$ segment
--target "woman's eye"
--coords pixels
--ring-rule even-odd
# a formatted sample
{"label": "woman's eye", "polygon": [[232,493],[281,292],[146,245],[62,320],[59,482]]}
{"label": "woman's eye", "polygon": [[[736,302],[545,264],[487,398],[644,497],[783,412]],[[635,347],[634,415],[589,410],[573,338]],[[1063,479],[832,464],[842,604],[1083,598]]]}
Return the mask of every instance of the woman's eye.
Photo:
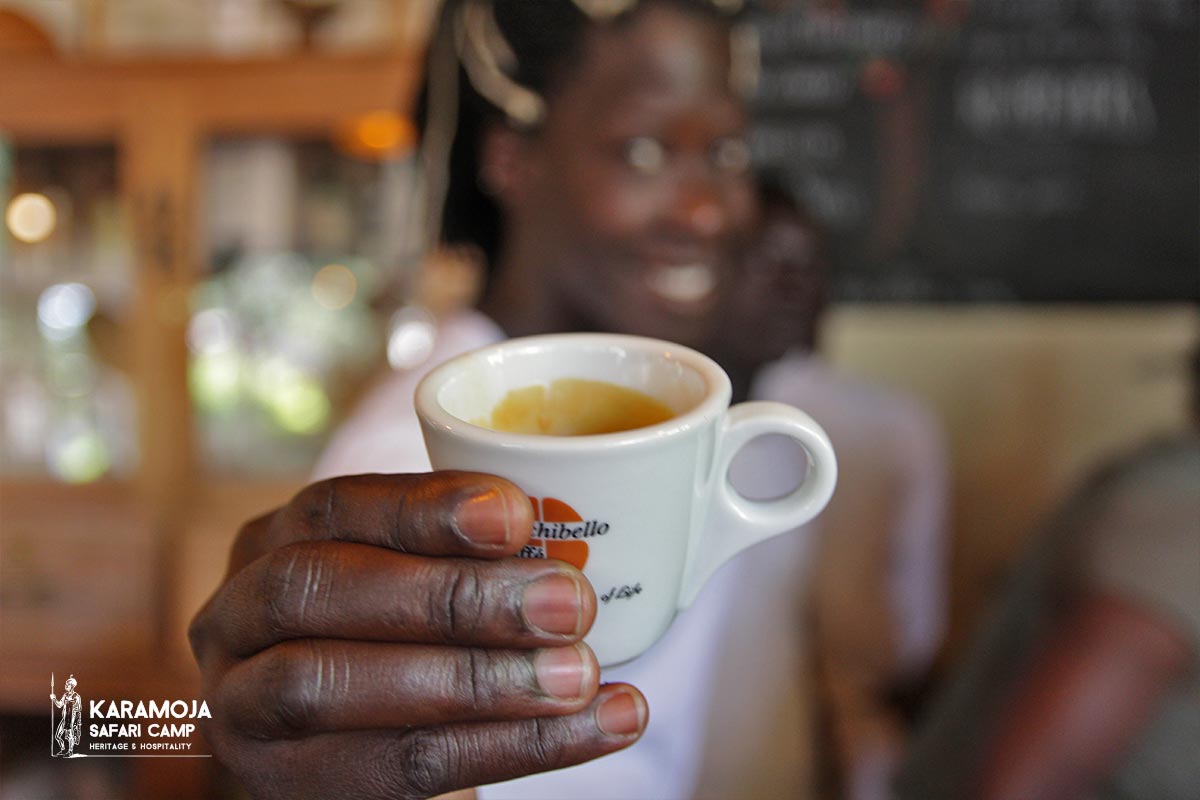
{"label": "woman's eye", "polygon": [[625,143],[623,150],[624,159],[627,165],[639,174],[652,175],[659,173],[665,166],[667,157],[665,147],[658,140],[648,137],[636,137]]}
{"label": "woman's eye", "polygon": [[711,152],[711,157],[713,165],[722,172],[737,173],[745,172],[750,166],[751,156],[749,145],[744,138],[727,138],[721,140],[714,145]]}

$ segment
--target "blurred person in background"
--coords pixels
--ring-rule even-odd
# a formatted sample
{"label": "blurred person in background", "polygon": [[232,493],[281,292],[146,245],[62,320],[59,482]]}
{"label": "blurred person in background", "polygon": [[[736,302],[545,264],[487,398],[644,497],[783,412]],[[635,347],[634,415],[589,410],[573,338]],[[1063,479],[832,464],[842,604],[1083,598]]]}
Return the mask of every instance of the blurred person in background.
{"label": "blurred person in background", "polygon": [[1176,434],[1159,437],[1097,469],[1056,515],[1015,571],[1008,587],[948,689],[924,724],[896,788],[901,800],[973,799],[986,800],[1194,800],[1200,796],[1200,551],[1200,349],[1191,358],[1191,427]]}
{"label": "blurred person in background", "polygon": [[[719,784],[726,762],[745,757],[746,749],[760,746],[753,727],[772,721],[775,737],[822,755],[826,774],[808,776],[825,784],[827,795],[865,800],[884,799],[907,739],[906,715],[891,700],[923,682],[941,641],[946,619],[946,547],[947,468],[942,433],[934,419],[913,399],[837,372],[818,356],[818,337],[827,302],[831,266],[820,228],[781,183],[769,175],[759,179],[761,217],[752,246],[746,250],[726,325],[709,348],[746,396],[792,404],[806,410],[827,432],[839,457],[839,491],[805,536],[780,537],[752,549],[737,567],[751,574],[776,570],[786,575],[743,601],[747,609],[760,606],[774,625],[785,621],[806,633],[805,651],[788,662],[796,692],[808,688],[806,718],[787,720],[768,708],[748,708],[731,697],[717,698],[721,719],[746,731],[738,744],[717,754],[710,797],[738,797],[742,787]],[[765,437],[750,444],[734,463],[730,479],[747,493],[771,498],[788,492],[804,468],[804,453],[784,437]],[[745,646],[766,633],[750,627]],[[783,686],[788,679],[776,674],[775,683]]]}
{"label": "blurred person in background", "polygon": [[[602,675],[582,639],[595,614],[596,596],[579,571],[561,562],[506,558],[520,549],[533,526],[528,499],[500,478],[429,470],[411,396],[426,369],[453,355],[515,335],[590,330],[645,334],[703,348],[727,320],[742,251],[756,219],[741,83],[750,58],[730,20],[731,0],[456,0],[446,5],[429,57],[424,138],[431,226],[448,246],[470,249],[486,258],[493,277],[481,309],[446,316],[433,332],[433,350],[422,365],[384,380],[335,438],[317,470],[317,477],[348,476],[315,483],[284,508],[248,523],[237,538],[225,582],[192,623],[191,638],[214,719],[206,732],[217,754],[256,796],[418,797],[476,785],[486,798],[682,798],[704,794],[700,769],[747,732],[713,712],[718,698],[749,709],[795,712],[797,670],[777,684],[773,669],[794,662],[805,630],[798,620],[771,617],[771,607],[743,609],[741,598],[803,592],[793,570],[724,569],[649,653]],[[801,752],[780,752],[756,732],[757,747],[721,778],[740,797],[803,797]],[[748,650],[733,633],[760,632]]]}

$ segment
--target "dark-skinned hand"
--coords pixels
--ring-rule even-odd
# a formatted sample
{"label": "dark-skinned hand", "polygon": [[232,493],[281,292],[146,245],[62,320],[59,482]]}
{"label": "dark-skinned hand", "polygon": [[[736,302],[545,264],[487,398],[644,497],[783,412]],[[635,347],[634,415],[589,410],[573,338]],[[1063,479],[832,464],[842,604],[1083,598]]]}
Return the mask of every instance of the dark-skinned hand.
{"label": "dark-skinned hand", "polygon": [[600,685],[596,658],[581,640],[595,618],[596,594],[578,570],[560,561],[510,558],[528,541],[534,519],[528,498],[512,483],[490,476],[455,471],[416,475],[371,475],[340,478],[311,485],[284,507],[248,523],[239,533],[223,583],[191,623],[189,635],[212,716],[203,729],[215,752],[256,798],[418,798],[577,764],[628,746],[642,734],[647,716],[643,695],[627,684]]}

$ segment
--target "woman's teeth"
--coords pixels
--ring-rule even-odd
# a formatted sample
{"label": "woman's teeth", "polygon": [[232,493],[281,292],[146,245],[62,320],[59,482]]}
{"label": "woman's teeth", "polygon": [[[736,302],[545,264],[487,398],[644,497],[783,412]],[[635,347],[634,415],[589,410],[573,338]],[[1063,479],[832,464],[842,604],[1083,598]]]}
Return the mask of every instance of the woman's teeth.
{"label": "woman's teeth", "polygon": [[649,274],[647,281],[650,289],[661,298],[675,303],[686,304],[696,303],[705,299],[715,291],[717,284],[717,275],[714,267],[706,264],[689,264],[677,266],[658,267]]}

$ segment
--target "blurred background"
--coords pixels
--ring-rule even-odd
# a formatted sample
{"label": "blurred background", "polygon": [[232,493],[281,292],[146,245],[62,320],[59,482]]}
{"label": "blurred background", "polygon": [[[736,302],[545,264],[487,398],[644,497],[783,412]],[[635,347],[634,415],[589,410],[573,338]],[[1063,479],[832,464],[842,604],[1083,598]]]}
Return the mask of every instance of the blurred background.
{"label": "blurred background", "polygon": [[[479,277],[450,265],[421,263],[421,238],[399,222],[411,217],[414,133],[409,116],[435,0],[0,0],[0,608],[0,757],[11,778],[29,743],[42,752],[47,674],[85,674],[94,697],[193,697],[199,689],[184,633],[188,621],[218,581],[237,526],[301,488],[327,436],[378,372],[422,360],[428,324],[411,309],[471,303]],[[1183,427],[1188,387],[1186,360],[1199,335],[1196,5],[1188,0],[773,2],[755,9],[762,62],[752,150],[759,165],[781,175],[830,235],[835,258],[832,308],[823,321],[822,354],[836,367],[922,399],[947,430],[953,480],[950,630],[938,662],[950,671],[989,599],[1040,521],[1090,466],[1156,432]],[[64,796],[212,797],[228,789],[212,762],[144,759],[131,767],[88,767]]]}

